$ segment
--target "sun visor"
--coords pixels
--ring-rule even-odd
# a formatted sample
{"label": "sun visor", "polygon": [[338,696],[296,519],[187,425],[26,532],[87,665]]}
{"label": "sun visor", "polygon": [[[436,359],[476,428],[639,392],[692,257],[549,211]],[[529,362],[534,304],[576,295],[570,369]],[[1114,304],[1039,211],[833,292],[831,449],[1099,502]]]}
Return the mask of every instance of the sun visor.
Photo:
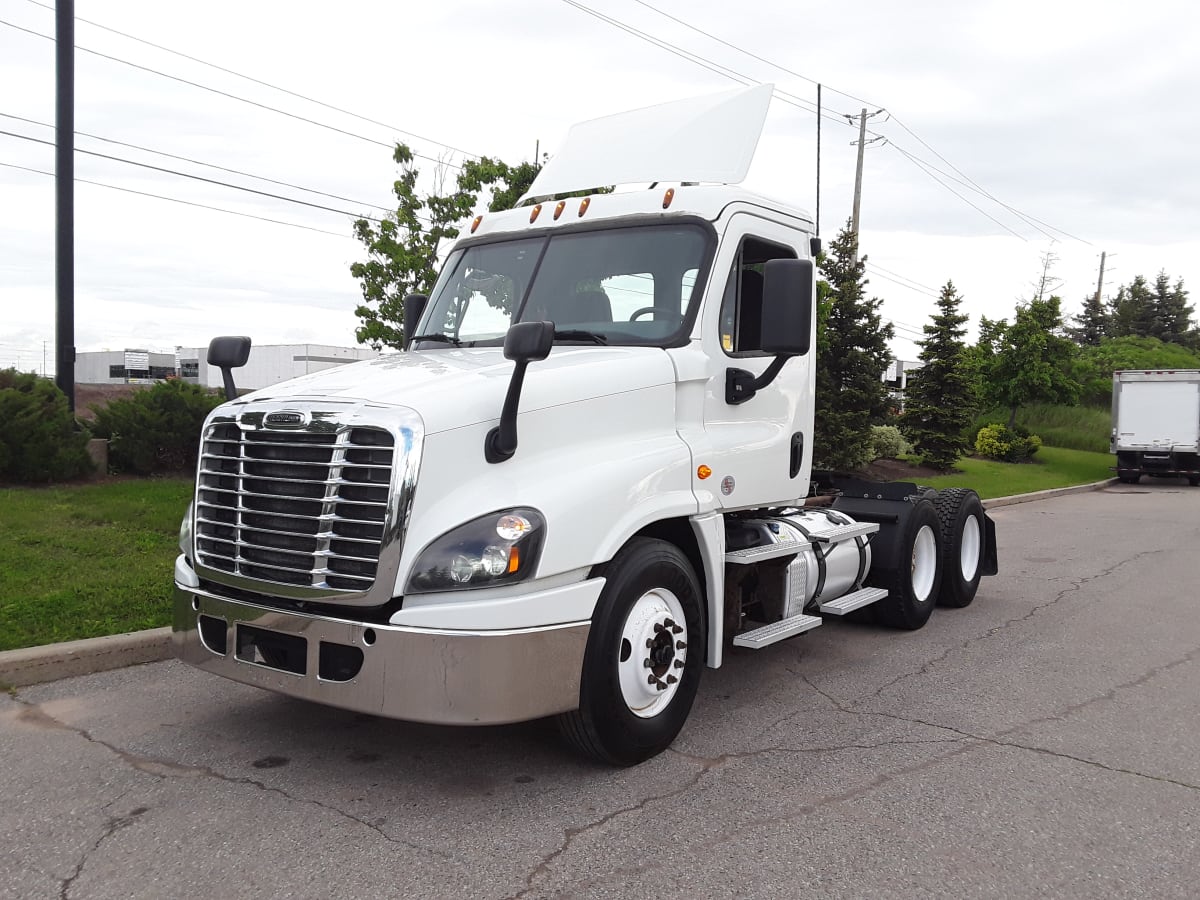
{"label": "sun visor", "polygon": [[662,181],[737,184],[746,178],[761,133],[773,91],[773,84],[764,84],[635,110],[579,123],[571,128],[562,147],[543,168],[521,201],[611,185]]}

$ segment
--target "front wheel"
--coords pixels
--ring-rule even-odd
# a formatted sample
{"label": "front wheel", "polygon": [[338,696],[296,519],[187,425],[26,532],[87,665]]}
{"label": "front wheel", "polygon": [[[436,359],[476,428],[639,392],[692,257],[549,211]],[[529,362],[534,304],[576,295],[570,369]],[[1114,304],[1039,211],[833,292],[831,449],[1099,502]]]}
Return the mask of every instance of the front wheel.
{"label": "front wheel", "polygon": [[636,538],[619,551],[606,572],[606,584],[593,615],[582,671],[579,709],[558,717],[563,736],[578,750],[601,761],[620,766],[635,765],[665,750],[682,729],[696,695],[703,665],[705,639],[699,582],[687,557],[676,546],[658,539]]}

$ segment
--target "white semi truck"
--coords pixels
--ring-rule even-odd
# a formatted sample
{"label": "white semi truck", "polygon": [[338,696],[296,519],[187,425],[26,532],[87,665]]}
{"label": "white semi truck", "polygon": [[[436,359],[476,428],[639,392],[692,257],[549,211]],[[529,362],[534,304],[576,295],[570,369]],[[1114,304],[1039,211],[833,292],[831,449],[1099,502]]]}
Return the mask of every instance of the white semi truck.
{"label": "white semi truck", "polygon": [[1141,370],[1113,372],[1113,423],[1109,449],[1116,455],[1117,478],[1126,483],[1137,483],[1143,475],[1162,477],[1185,477],[1192,486],[1200,485],[1200,370]]}
{"label": "white semi truck", "polygon": [[[814,224],[807,214],[739,188],[766,115],[770,85],[577,125],[518,209],[479,216],[451,251],[431,295],[406,301],[407,351],[294,380],[235,399],[216,409],[205,425],[194,501],[183,523],[175,572],[174,641],[184,661],[240,682],[350,710],[429,723],[484,724],[557,716],[567,739],[583,752],[618,766],[637,763],[667,748],[685,723],[705,667],[719,668],[731,646],[759,650],[853,612],[899,628],[919,629],[937,604],[966,606],[996,564],[994,528],[974,492],[865,482],[811,471],[815,388]],[[248,339],[215,339],[209,356],[227,375],[246,357]],[[651,188],[558,199],[603,184],[651,183]],[[811,503],[813,478],[822,483],[826,506]]]}

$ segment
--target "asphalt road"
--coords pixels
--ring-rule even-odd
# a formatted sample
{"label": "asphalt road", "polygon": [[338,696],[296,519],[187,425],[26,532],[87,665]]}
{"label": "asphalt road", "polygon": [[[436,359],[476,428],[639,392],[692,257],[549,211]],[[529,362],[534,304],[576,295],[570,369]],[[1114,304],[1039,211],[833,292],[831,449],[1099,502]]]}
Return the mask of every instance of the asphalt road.
{"label": "asphalt road", "polygon": [[938,610],[924,630],[903,634],[840,621],[767,651],[738,651],[722,670],[706,672],[696,709],[673,750],[633,770],[604,769],[571,756],[548,723],[481,729],[436,728],[374,719],[270,695],[168,661],[0,694],[0,897],[28,898],[185,897],[502,897],[559,895],[633,897],[1196,897],[1200,886],[1200,489],[1159,481],[996,509],[1003,574],[986,580],[974,605],[964,610]]}

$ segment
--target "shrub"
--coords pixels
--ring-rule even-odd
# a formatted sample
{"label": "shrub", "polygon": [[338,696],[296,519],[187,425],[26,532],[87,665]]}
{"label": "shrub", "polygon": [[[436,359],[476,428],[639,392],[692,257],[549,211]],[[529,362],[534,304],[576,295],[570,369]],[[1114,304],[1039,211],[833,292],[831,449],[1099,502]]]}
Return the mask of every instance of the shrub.
{"label": "shrub", "polygon": [[980,429],[975,441],[975,449],[978,454],[985,457],[1010,462],[1018,462],[1030,459],[1042,445],[1041,439],[1019,425],[1011,429],[1001,424],[989,424]]}
{"label": "shrub", "polygon": [[912,447],[902,434],[897,426],[872,426],[872,441],[874,459],[886,458],[895,459],[912,451]]}
{"label": "shrub", "polygon": [[77,425],[64,395],[53,382],[35,375],[20,373],[13,369],[0,370],[0,461],[0,478],[21,483],[60,481],[78,477],[91,471],[92,463],[86,451],[89,435]]}
{"label": "shrub", "polygon": [[204,388],[177,380],[159,383],[130,397],[112,401],[105,408],[96,408],[95,434],[109,439],[109,462],[115,471],[146,475],[158,472],[182,471],[195,466],[203,423],[209,412],[223,401],[220,396]]}

